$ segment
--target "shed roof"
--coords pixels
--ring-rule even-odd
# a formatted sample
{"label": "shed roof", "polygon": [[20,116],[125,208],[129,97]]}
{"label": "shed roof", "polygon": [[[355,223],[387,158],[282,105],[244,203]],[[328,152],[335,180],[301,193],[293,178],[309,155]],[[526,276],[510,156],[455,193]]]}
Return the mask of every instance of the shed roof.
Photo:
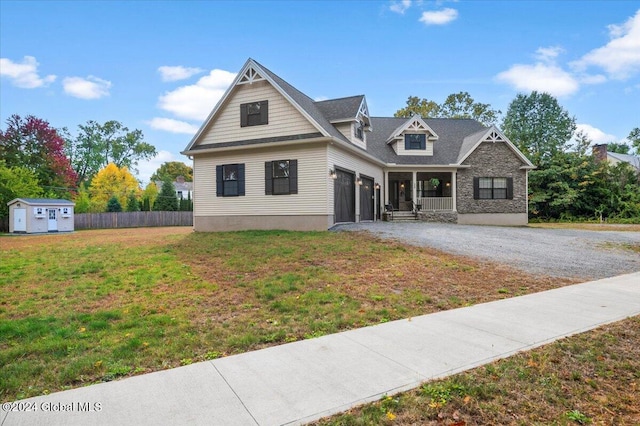
{"label": "shed roof", "polygon": [[22,202],[29,205],[75,205],[75,203],[69,200],[61,199],[39,198],[17,198],[7,203],[8,206],[18,202]]}

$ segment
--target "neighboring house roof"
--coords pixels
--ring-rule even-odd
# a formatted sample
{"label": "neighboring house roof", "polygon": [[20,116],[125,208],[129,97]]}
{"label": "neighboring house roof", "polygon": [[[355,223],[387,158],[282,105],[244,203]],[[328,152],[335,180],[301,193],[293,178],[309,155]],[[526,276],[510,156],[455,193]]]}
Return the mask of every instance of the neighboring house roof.
{"label": "neighboring house roof", "polygon": [[9,205],[13,204],[17,202],[22,202],[26,204],[52,205],[75,205],[75,203],[71,201],[63,199],[34,198],[16,198],[6,204]]}
{"label": "neighboring house roof", "polygon": [[[178,191],[193,191],[193,182],[182,182],[174,181],[173,183],[172,181],[175,190]],[[163,180],[157,180],[153,182],[160,188],[161,188],[163,184]]]}
{"label": "neighboring house roof", "polygon": [[640,157],[637,157],[632,155],[616,153],[607,151],[607,156],[609,156],[619,161],[628,163],[637,169],[640,169]]}
{"label": "neighboring house roof", "polygon": [[[477,146],[495,132],[499,137],[490,141],[506,143],[522,161],[525,168],[535,168],[532,164],[495,126],[487,127],[475,120],[439,118],[426,119],[419,117],[400,118],[394,117],[369,117],[365,95],[360,95],[320,101],[315,101],[251,58],[246,62],[234,81],[186,148],[183,153],[188,154],[205,149],[233,147],[291,140],[299,140],[320,137],[329,137],[373,160],[391,165],[398,164],[434,166],[439,165],[460,165]],[[262,80],[266,80],[318,129],[318,133],[209,144],[202,146],[195,145],[206,130],[236,86]],[[416,155],[397,155],[390,143],[417,119],[425,124],[432,136],[434,147],[432,156]],[[351,143],[347,137],[341,133],[334,124],[342,123],[363,120],[367,128],[366,141],[366,149]]]}

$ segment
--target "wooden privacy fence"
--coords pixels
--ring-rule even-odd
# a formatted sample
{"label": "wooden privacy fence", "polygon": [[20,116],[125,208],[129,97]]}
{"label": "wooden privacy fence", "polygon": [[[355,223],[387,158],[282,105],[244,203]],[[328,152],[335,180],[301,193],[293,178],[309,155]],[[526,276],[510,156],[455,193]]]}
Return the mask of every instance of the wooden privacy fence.
{"label": "wooden privacy fence", "polygon": [[193,211],[140,211],[142,212],[96,213],[75,214],[75,230],[90,229],[98,229],[121,228],[144,227],[179,226],[193,226]]}

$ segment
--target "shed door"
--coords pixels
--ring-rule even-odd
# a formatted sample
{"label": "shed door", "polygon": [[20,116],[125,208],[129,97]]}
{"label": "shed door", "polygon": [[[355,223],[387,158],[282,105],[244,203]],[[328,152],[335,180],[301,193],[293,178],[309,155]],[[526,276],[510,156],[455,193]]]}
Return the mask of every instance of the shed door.
{"label": "shed door", "polygon": [[13,232],[26,232],[26,209],[22,208],[17,208],[13,210],[14,216],[14,221]]}
{"label": "shed door", "polygon": [[49,209],[48,212],[48,231],[50,232],[54,232],[58,231],[57,216],[57,210],[55,209]]}
{"label": "shed door", "polygon": [[335,179],[334,194],[335,223],[348,222],[355,222],[355,175],[351,173],[339,170],[336,170],[337,178]]}
{"label": "shed door", "polygon": [[374,180],[362,177],[362,184],[360,187],[360,221],[370,221],[374,220],[374,196],[373,181]]}

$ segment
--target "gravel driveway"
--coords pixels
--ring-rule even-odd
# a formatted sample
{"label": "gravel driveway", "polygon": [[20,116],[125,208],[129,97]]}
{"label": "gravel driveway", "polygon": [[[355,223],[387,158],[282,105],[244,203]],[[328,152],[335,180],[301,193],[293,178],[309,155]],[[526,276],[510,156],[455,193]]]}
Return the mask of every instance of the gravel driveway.
{"label": "gravel driveway", "polygon": [[332,229],[336,231],[367,231],[383,238],[396,239],[415,245],[432,247],[446,252],[468,256],[509,265],[531,273],[562,277],[574,277],[587,280],[603,278],[633,272],[640,271],[640,254],[629,249],[624,249],[624,244],[640,245],[640,232],[608,231],[593,231],[569,229],[549,229],[518,227],[505,227],[458,225],[417,222],[400,223],[376,222],[340,225]]}

